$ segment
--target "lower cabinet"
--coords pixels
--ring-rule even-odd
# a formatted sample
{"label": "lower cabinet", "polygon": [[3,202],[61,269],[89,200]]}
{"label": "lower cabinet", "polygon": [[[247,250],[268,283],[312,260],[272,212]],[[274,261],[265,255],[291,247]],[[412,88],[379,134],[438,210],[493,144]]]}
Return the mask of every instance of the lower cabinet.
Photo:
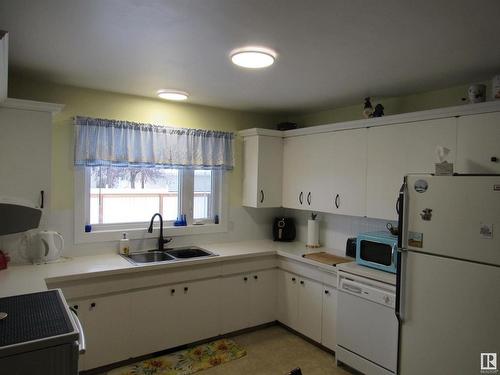
{"label": "lower cabinet", "polygon": [[335,350],[335,336],[336,288],[325,286],[321,283],[283,270],[278,270],[278,320],[284,324],[332,350]]}
{"label": "lower cabinet", "polygon": [[322,317],[322,333],[321,335],[322,339],[321,341],[322,345],[334,351],[336,350],[336,327],[337,305],[337,289],[333,287],[327,286],[325,285],[323,289]]}
{"label": "lower cabinet", "polygon": [[221,311],[220,315],[221,321],[221,332],[222,334],[266,323],[276,320],[276,300],[277,284],[276,279],[277,273],[277,269],[267,270],[230,276],[221,278]]}
{"label": "lower cabinet", "polygon": [[131,293],[131,337],[130,348],[134,357],[174,347],[218,335],[219,331],[218,327],[219,303],[219,278],[205,280],[152,288]]}
{"label": "lower cabinet", "polygon": [[94,368],[129,358],[131,337],[129,328],[131,320],[130,311],[130,294],[126,293],[80,300],[69,302],[69,306],[71,306],[75,309],[82,324],[85,335],[86,343],[86,353],[80,357],[80,369],[82,370]]}

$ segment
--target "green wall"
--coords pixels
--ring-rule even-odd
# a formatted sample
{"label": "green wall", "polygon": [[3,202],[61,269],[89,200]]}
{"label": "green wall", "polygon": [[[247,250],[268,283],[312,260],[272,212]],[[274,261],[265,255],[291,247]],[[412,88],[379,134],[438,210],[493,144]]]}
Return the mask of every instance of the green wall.
{"label": "green wall", "polygon": [[[470,84],[463,85],[437,90],[396,97],[372,97],[372,103],[373,107],[379,103],[383,103],[385,115],[389,115],[454,106],[461,105],[467,103],[461,100],[467,96],[467,91]],[[293,114],[287,116],[287,120],[298,123],[298,127],[303,127],[362,119],[362,113],[364,105],[364,99],[360,98],[359,103],[353,105],[325,110]],[[491,94],[491,82],[480,82],[487,85],[487,96]]]}
{"label": "green wall", "polygon": [[[24,79],[20,77],[12,76],[9,80],[9,97],[64,104],[65,109],[54,117],[53,126],[52,185],[52,208],[59,210],[72,209],[74,202],[73,144],[73,125],[72,118],[76,115],[95,117],[191,128],[212,129],[235,132],[243,129],[255,127],[273,127],[276,121],[273,116],[221,109],[185,103],[178,103],[141,97],[47,83]],[[235,168],[230,173],[230,205],[236,206],[241,204],[242,162],[242,142],[238,137],[235,146]]]}

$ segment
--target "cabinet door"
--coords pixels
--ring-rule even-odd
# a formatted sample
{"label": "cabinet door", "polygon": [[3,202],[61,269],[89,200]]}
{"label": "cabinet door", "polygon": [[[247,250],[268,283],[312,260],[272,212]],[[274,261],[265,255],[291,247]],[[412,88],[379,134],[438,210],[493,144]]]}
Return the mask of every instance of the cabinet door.
{"label": "cabinet door", "polygon": [[322,299],[322,293],[323,289],[321,284],[317,282],[308,279],[300,278],[298,289],[298,323],[297,330],[301,333],[317,342],[321,342],[321,333]]}
{"label": "cabinet door", "polygon": [[325,170],[330,181],[331,190],[325,204],[326,211],[333,213],[356,216],[364,216],[366,211],[366,163],[367,141],[367,129],[356,129],[354,130],[339,131],[331,133],[331,142],[330,147],[332,151],[328,166]]}
{"label": "cabinet door", "polygon": [[250,305],[250,275],[246,274],[238,274],[238,275],[221,278],[220,288],[221,292],[221,310],[220,314],[221,320],[221,333],[224,334],[246,328],[250,317],[250,309],[254,307]]}
{"label": "cabinet door", "polygon": [[283,165],[282,161],[283,157],[283,139],[277,137],[259,136],[259,149],[258,172],[257,203],[257,207],[281,207],[282,199],[282,179]]}
{"label": "cabinet door", "polygon": [[51,161],[52,125],[51,113],[4,108],[0,108],[0,123],[2,134],[0,138],[0,189],[1,195],[13,198],[20,198],[38,206],[40,202],[40,191],[45,191],[45,210],[50,207],[50,195]]}
{"label": "cabinet door", "polygon": [[311,149],[308,136],[299,136],[299,137],[284,138],[283,159],[283,176],[282,193],[283,207],[302,209],[307,209],[306,198],[308,193],[307,188],[308,181],[310,177],[310,170],[309,166]]}
{"label": "cabinet door", "polygon": [[437,146],[443,146],[448,148],[452,151],[449,160],[454,162],[456,149],[456,118],[447,118],[435,120],[421,121],[408,124],[401,124],[369,128],[368,133],[367,164],[367,185],[366,216],[371,217],[392,220],[397,220],[396,203],[400,187],[406,174],[417,173],[434,173],[435,151]]}
{"label": "cabinet door", "polygon": [[332,287],[324,286],[323,294],[322,311],[322,328],[321,343],[326,347],[332,350],[336,351],[336,328],[337,294],[337,290]]}
{"label": "cabinet door", "polygon": [[90,369],[127,359],[131,357],[130,345],[131,339],[129,328],[131,324],[130,307],[130,294],[118,294],[79,301],[71,304],[72,305],[78,304],[78,315],[82,324],[86,340],[86,352],[84,355],[84,369]]}
{"label": "cabinet door", "polygon": [[250,207],[280,207],[282,202],[282,177],[283,141],[281,137],[259,136],[249,136],[244,138],[243,175],[243,205]]}
{"label": "cabinet door", "polygon": [[133,324],[127,326],[132,333],[133,340],[129,344],[133,351],[133,356],[138,356],[147,354],[177,346],[182,344],[183,326],[188,323],[184,321],[182,308],[183,294],[183,285],[170,285],[142,290],[132,293],[132,304],[131,311]]}
{"label": "cabinet door", "polygon": [[179,290],[182,294],[180,305],[181,315],[173,315],[169,314],[169,318],[182,327],[181,342],[185,344],[216,336],[220,334],[219,320],[220,308],[220,278],[211,279],[193,282],[183,285]]}
{"label": "cabinet door", "polygon": [[256,326],[262,324],[271,322],[276,320],[276,314],[277,276],[277,270],[273,269],[252,273],[250,276],[250,307],[249,309],[250,313],[248,326]]}
{"label": "cabinet door", "polygon": [[500,173],[500,112],[475,115],[458,117],[458,138],[457,172],[462,173],[485,174],[496,174]]}
{"label": "cabinet door", "polygon": [[282,270],[278,270],[278,320],[284,324],[294,329],[297,329],[298,324],[298,276],[295,275]]}

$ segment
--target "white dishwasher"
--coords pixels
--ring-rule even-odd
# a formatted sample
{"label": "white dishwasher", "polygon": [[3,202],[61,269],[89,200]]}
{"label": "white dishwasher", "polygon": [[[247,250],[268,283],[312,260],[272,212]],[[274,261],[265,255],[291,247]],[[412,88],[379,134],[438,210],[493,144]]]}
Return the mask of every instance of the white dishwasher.
{"label": "white dishwasher", "polygon": [[381,374],[388,375],[396,373],[397,365],[398,322],[394,312],[395,302],[395,287],[392,285],[340,271],[339,272],[337,330],[337,360],[368,375],[377,375]]}

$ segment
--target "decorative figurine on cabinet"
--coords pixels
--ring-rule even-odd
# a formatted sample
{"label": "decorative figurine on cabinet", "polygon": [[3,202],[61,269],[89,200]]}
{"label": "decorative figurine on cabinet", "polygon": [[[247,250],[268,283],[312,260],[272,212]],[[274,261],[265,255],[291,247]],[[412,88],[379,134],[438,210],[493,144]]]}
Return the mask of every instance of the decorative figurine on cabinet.
{"label": "decorative figurine on cabinet", "polygon": [[366,118],[368,118],[372,117],[373,112],[373,108],[370,99],[370,97],[367,97],[363,100],[365,100],[363,112],[363,116]]}
{"label": "decorative figurine on cabinet", "polygon": [[380,117],[384,116],[384,109],[383,105],[379,103],[375,107],[375,109],[372,115],[372,117]]}

